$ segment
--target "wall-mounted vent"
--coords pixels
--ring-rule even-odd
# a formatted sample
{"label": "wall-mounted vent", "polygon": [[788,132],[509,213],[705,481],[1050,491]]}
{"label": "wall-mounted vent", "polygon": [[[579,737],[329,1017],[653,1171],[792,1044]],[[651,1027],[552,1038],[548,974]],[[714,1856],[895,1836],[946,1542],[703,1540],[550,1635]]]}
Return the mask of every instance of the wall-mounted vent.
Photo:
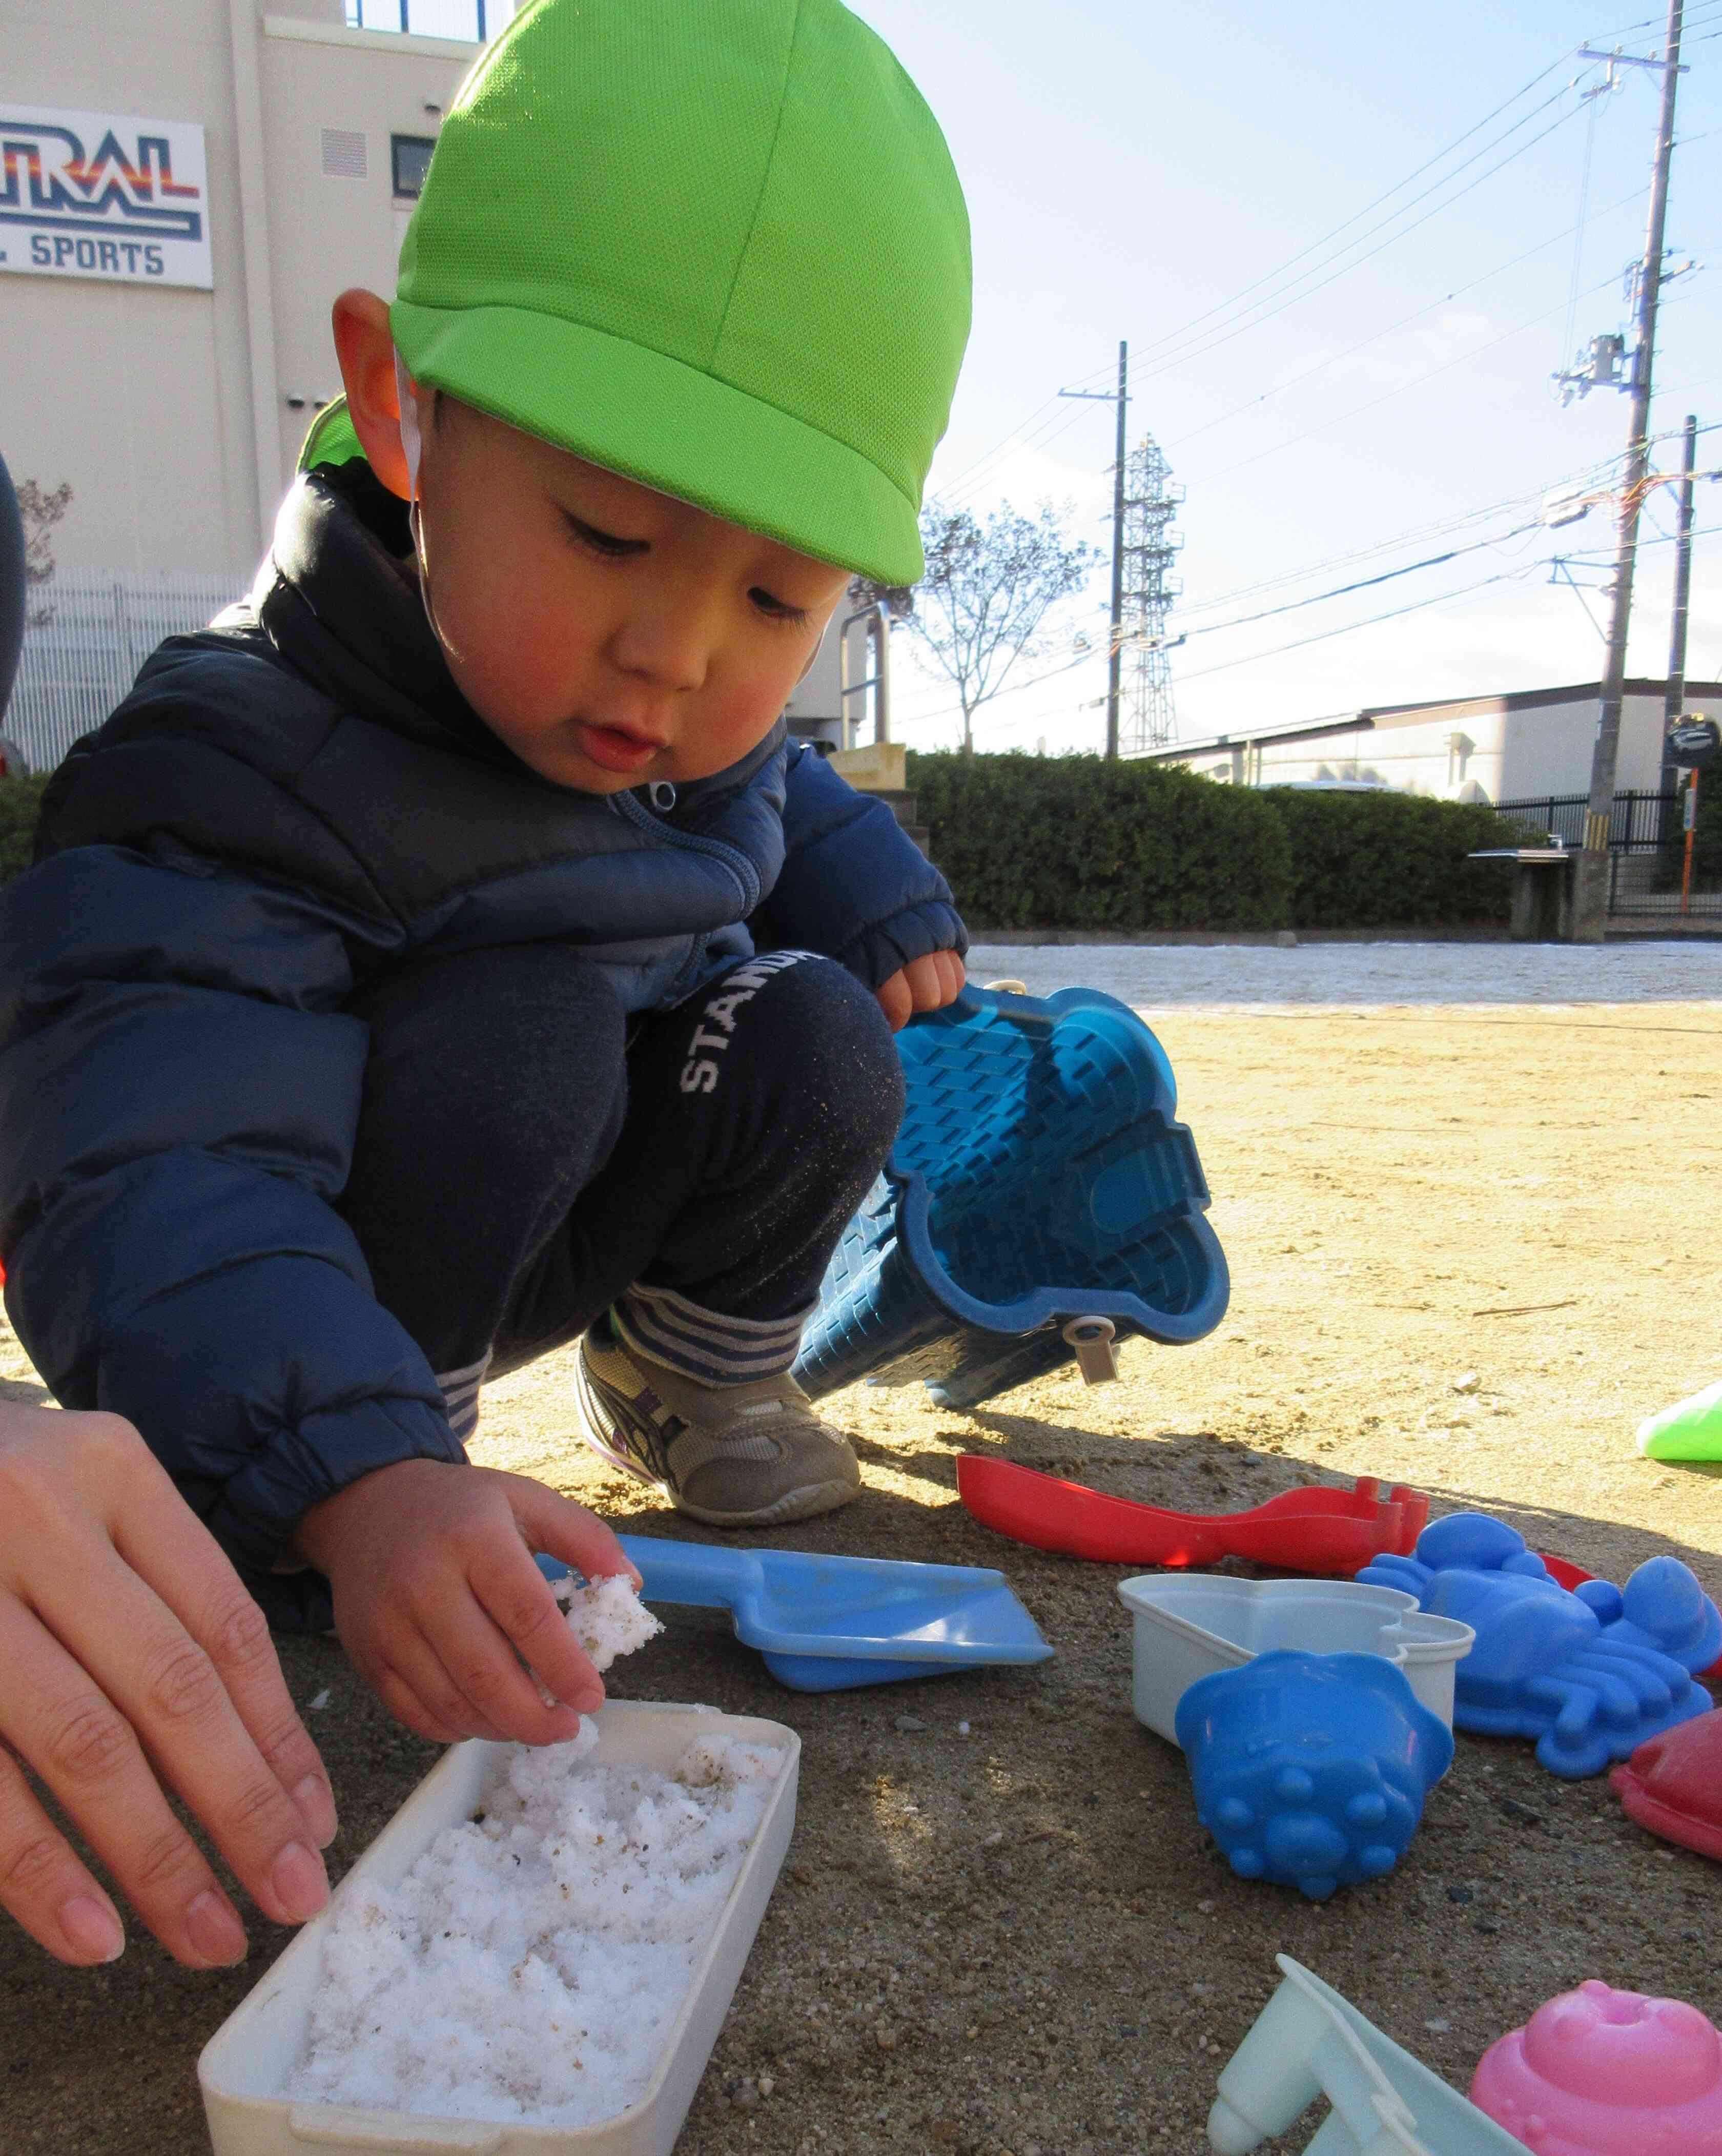
{"label": "wall-mounted vent", "polygon": [[368,177],[367,138],[362,131],[325,127],[321,131],[321,167],[324,176],[362,180]]}

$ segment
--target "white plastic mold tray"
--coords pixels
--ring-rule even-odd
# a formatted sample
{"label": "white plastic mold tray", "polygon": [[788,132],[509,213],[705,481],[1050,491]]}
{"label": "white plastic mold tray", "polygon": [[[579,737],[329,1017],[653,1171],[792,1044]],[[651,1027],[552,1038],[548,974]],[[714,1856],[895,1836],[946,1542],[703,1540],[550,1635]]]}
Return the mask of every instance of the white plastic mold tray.
{"label": "white plastic mold tray", "polygon": [[1416,1698],[1452,1727],[1455,1666],[1475,1640],[1472,1626],[1423,1614],[1410,1594],[1352,1582],[1308,1579],[1253,1580],[1225,1575],[1185,1573],[1137,1575],[1121,1583],[1117,1592],[1133,1619],[1133,1708],[1138,1720],[1174,1743],[1175,1709],[1185,1689],[1204,1676],[1246,1663],[1257,1654],[1283,1649],[1315,1653],[1362,1652],[1380,1655],[1401,1666]]}
{"label": "white plastic mold tray", "polygon": [[1272,2136],[1283,2134],[1320,2096],[1329,2099],[1330,2112],[1305,2147],[1309,2156],[1524,2156],[1524,2146],[1367,2020],[1350,2002],[1287,1955],[1275,1957],[1283,1979],[1221,2072],[1206,2128],[1210,2146],[1220,2156],[1248,2156]]}
{"label": "white plastic mold tray", "polygon": [[365,2152],[371,2156],[670,2156],[722,2023],[794,1830],[800,1740],[790,1728],[764,1719],[728,1716],[703,1707],[610,1702],[597,1715],[600,1741],[581,1765],[635,1765],[668,1774],[690,1744],[705,1735],[780,1748],[785,1755],[754,1840],[697,1967],[652,2080],[639,2101],[609,2121],[580,2128],[532,2126],[344,2107],[290,2098],[280,2092],[306,2041],[311,1999],[321,1979],[322,1938],[334,1909],[361,1876],[396,1886],[440,1830],[470,1816],[494,1763],[511,1748],[475,1740],[454,1747],[420,1784],[337,1888],[330,1908],[306,1928],[205,2046],[198,2068],[214,2156],[306,2156],[306,2151]]}

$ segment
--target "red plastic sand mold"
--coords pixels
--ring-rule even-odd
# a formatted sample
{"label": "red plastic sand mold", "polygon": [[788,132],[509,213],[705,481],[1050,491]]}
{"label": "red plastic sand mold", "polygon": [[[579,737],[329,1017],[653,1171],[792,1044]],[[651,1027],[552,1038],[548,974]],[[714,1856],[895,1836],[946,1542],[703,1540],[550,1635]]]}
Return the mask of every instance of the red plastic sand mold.
{"label": "red plastic sand mold", "polygon": [[1001,1460],[965,1453],[957,1460],[958,1488],[962,1504],[980,1522],[1031,1547],[1108,1563],[1180,1568],[1206,1565],[1230,1555],[1289,1571],[1324,1575],[1350,1575],[1380,1554],[1410,1555],[1428,1517],[1427,1498],[1397,1484],[1383,1495],[1375,1478],[1359,1478],[1352,1488],[1307,1486],[1281,1493],[1253,1508],[1230,1514],[1187,1514],[1107,1494]]}

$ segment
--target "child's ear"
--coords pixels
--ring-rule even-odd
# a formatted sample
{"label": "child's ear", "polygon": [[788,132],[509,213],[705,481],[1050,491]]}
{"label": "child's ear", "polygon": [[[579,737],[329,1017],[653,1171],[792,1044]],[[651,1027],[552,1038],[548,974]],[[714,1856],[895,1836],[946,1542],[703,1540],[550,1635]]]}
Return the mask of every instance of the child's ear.
{"label": "child's ear", "polygon": [[355,287],[342,293],[333,304],[332,327],[352,422],[372,469],[383,485],[404,500],[410,499],[411,485],[401,438],[394,352],[387,303],[373,292]]}

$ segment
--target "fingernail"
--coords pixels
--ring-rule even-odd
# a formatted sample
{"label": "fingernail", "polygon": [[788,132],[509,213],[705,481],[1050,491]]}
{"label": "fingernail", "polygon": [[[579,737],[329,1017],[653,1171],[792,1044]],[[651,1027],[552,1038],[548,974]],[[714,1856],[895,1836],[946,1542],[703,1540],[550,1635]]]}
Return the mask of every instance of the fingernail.
{"label": "fingernail", "polygon": [[79,1896],[68,1900],[58,1910],[58,1920],[67,1943],[80,1961],[105,1963],[117,1959],[123,1952],[125,1943],[122,1928],[112,1910],[89,1897]]}
{"label": "fingernail", "polygon": [[304,1922],[321,1911],[328,1900],[328,1887],[321,1858],[300,1842],[287,1844],[278,1855],[270,1870],[271,1884],[289,1922]]}
{"label": "fingernail", "polygon": [[339,1824],[332,1796],[326,1783],[316,1774],[307,1775],[294,1789],[293,1800],[320,1847],[325,1847],[333,1840]]}
{"label": "fingernail", "polygon": [[233,1965],[246,1958],[247,1943],[242,1924],[231,1906],[214,1890],[206,1889],[195,1897],[186,1911],[187,1930],[194,1950],[211,1966]]}

